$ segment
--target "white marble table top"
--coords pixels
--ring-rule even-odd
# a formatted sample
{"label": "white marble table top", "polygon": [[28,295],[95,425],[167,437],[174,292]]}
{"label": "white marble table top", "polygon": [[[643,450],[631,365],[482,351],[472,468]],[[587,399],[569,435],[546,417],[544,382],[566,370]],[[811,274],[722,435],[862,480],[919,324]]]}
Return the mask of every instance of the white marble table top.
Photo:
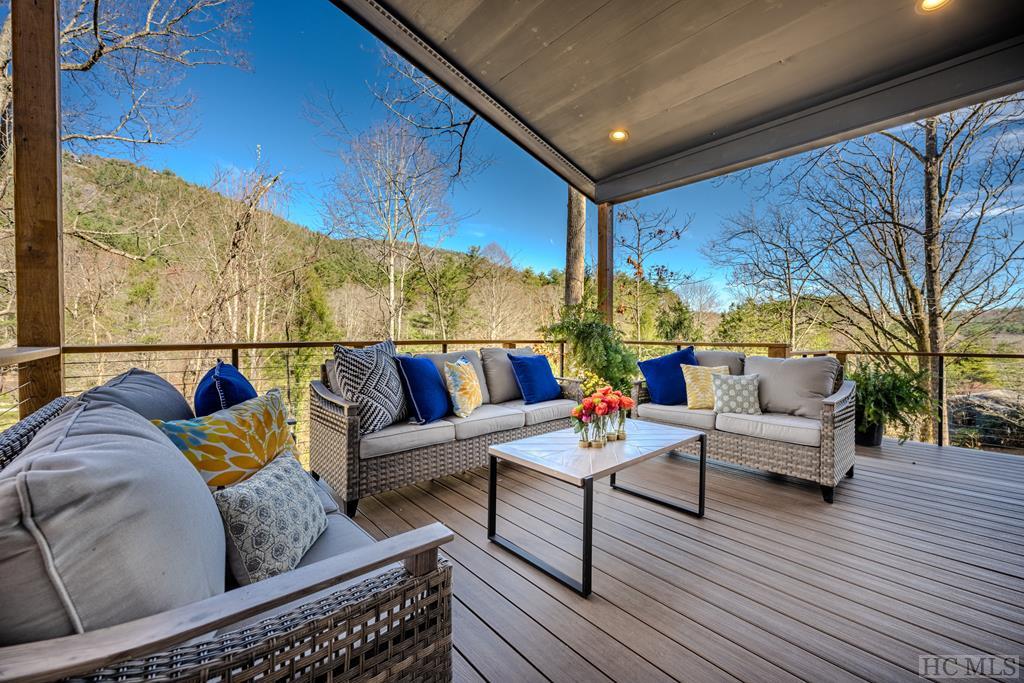
{"label": "white marble table top", "polygon": [[579,436],[570,428],[491,446],[489,454],[579,486],[588,478],[601,478],[635,464],[671,451],[685,444],[699,439],[702,433],[696,430],[628,419],[626,423],[627,440],[608,442],[603,448],[582,448],[578,446]]}

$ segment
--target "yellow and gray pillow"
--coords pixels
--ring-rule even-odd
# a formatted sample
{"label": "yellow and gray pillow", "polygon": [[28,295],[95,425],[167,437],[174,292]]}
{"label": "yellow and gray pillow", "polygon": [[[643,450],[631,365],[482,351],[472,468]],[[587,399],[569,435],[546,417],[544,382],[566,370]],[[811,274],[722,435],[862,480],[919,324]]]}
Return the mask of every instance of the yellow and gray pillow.
{"label": "yellow and gray pillow", "polygon": [[687,392],[687,405],[689,409],[715,409],[715,398],[712,375],[717,374],[730,374],[729,366],[721,366],[709,367],[697,365],[681,364]]}

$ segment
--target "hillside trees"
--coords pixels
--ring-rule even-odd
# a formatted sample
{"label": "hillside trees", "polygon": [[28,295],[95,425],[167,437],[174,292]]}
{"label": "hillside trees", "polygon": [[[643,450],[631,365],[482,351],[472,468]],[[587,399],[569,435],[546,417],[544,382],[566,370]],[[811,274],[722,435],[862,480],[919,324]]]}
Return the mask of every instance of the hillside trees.
{"label": "hillside trees", "polygon": [[[73,0],[61,2],[59,41],[62,78],[62,138],[66,146],[80,153],[116,146],[133,150],[152,144],[165,144],[188,134],[192,128],[188,116],[191,100],[187,92],[177,87],[184,74],[192,68],[214,64],[244,66],[244,57],[235,47],[249,3],[243,0]],[[10,3],[0,2],[0,120],[0,288],[5,300],[0,308],[5,316],[14,315],[12,169],[12,139],[13,93],[10,68],[11,54]],[[81,254],[100,249],[121,258],[138,260],[145,256],[118,247],[111,235],[96,235],[72,221],[68,235],[89,246]],[[101,287],[99,274],[92,273],[80,283],[99,287],[91,294],[96,302],[108,297],[111,282]],[[73,274],[81,269],[76,262],[68,270]],[[108,260],[91,254],[93,262]]]}
{"label": "hillside trees", "polygon": [[[794,192],[808,207],[827,247],[827,256],[815,268],[818,286],[829,293],[829,308],[842,324],[837,330],[866,348],[942,352],[962,338],[967,326],[985,313],[1018,303],[1024,262],[1024,235],[1013,223],[1024,201],[1018,184],[1024,153],[1019,123],[1024,114],[1021,98],[1015,96],[977,105],[830,148],[817,158],[805,179],[795,185]],[[938,358],[927,362],[929,393],[934,401],[939,396]],[[931,437],[949,426],[934,419],[922,436]]]}
{"label": "hillside trees", "polygon": [[686,274],[674,271],[663,265],[650,265],[652,257],[669,247],[680,238],[690,225],[692,218],[687,217],[680,221],[674,211],[666,209],[651,211],[641,211],[636,202],[623,204],[617,207],[617,222],[615,245],[626,266],[629,281],[617,279],[620,310],[625,313],[630,335],[639,341],[654,332],[654,317],[659,314],[659,305],[664,294],[690,277]]}

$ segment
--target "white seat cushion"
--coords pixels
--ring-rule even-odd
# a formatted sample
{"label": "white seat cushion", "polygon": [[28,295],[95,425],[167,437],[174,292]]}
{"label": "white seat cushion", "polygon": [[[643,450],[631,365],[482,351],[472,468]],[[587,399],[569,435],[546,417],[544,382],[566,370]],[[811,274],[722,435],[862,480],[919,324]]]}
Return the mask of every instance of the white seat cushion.
{"label": "white seat cushion", "polygon": [[481,406],[475,410],[467,417],[448,416],[440,421],[454,425],[455,438],[461,440],[501,431],[523,427],[525,423],[525,414],[524,410],[505,407],[499,405],[487,404]]}
{"label": "white seat cushion", "polygon": [[691,410],[685,405],[665,405],[650,403],[645,403],[637,406],[636,411],[638,417],[642,419],[700,429],[709,430],[715,428],[715,411],[706,409],[699,409]]}
{"label": "white seat cushion", "polygon": [[360,458],[364,459],[449,442],[455,440],[455,429],[452,424],[443,420],[421,425],[409,423],[399,423],[391,425],[373,433],[362,436],[360,440]]}
{"label": "white seat cushion", "polygon": [[816,447],[820,445],[821,424],[819,420],[791,415],[768,413],[757,415],[722,413],[717,416],[715,427],[721,431],[787,443]]}
{"label": "white seat cushion", "polygon": [[503,402],[501,406],[525,412],[525,424],[529,426],[560,419],[568,419],[576,402],[568,399],[557,399],[526,405],[522,399]]}

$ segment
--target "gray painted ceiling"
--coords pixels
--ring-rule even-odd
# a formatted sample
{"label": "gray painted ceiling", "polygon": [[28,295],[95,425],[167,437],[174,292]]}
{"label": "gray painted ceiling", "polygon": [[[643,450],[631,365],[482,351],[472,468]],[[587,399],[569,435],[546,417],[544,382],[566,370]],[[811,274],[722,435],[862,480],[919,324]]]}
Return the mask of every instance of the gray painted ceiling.
{"label": "gray painted ceiling", "polygon": [[[677,185],[726,170],[736,154],[757,161],[798,150],[800,133],[773,143],[750,135],[815,110],[827,121],[803,142],[803,148],[921,112],[942,102],[961,104],[977,90],[978,97],[1016,90],[1024,80],[1020,47],[1024,44],[1024,0],[953,0],[941,10],[925,14],[913,0],[494,0],[334,0],[366,24],[368,13],[387,14],[405,33],[377,28],[377,32],[448,86],[454,68],[484,94],[466,100],[509,133],[504,118],[526,126],[542,143],[523,145],[567,179],[599,199],[622,199]],[[944,75],[935,67],[1010,42],[1015,51],[999,53],[997,63]],[[917,84],[918,95],[906,88],[905,102],[857,98],[925,73],[931,85]],[[678,163],[678,158],[740,137],[744,148],[697,166]],[[616,127],[629,130],[628,142],[615,144],[607,136]],[[580,181],[564,168],[576,166],[595,186]],[[624,182],[639,169],[648,169],[643,181]],[[601,198],[600,186],[618,178],[618,184]],[[981,84],[977,73],[996,73],[1000,74]],[[430,59],[449,63],[440,73]],[[828,108],[844,102],[842,111]]]}

